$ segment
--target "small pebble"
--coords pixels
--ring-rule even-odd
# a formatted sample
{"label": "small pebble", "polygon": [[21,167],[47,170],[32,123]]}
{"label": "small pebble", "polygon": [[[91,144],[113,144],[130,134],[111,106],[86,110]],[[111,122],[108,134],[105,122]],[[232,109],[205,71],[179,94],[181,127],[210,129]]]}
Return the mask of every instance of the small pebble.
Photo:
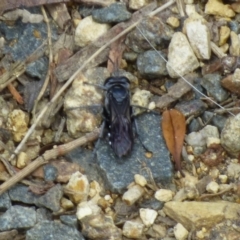
{"label": "small pebble", "polygon": [[218,0],[208,0],[207,4],[205,6],[205,13],[207,14],[230,18],[235,16],[235,14],[233,10],[227,4],[223,4],[223,2]]}
{"label": "small pebble", "polygon": [[237,56],[237,58],[240,54],[240,41],[238,35],[233,31],[232,30],[230,34],[231,42],[231,43],[229,51],[232,56]]}
{"label": "small pebble", "polygon": [[226,26],[221,26],[219,32],[219,46],[223,46],[227,41],[230,35],[230,28]]}
{"label": "small pebble", "polygon": [[188,155],[188,160],[191,162],[193,162],[195,158],[194,155]]}
{"label": "small pebble", "polygon": [[29,119],[29,115],[25,112],[21,110],[15,109],[8,115],[7,125],[8,129],[12,132],[13,136],[13,140],[17,142],[20,142],[25,135],[28,130]]}
{"label": "small pebble", "polygon": [[129,0],[129,8],[133,10],[137,10],[147,5],[148,3],[149,5],[149,1],[147,0]]}
{"label": "small pebble", "polygon": [[219,170],[218,169],[214,167],[214,168],[211,169],[209,173],[209,174],[213,179],[217,179],[215,178],[219,177]]}
{"label": "small pebble", "polygon": [[218,183],[217,183],[213,181],[209,183],[206,187],[207,192],[212,193],[217,193],[219,189],[219,187]]}
{"label": "small pebble", "polygon": [[199,67],[199,63],[188,41],[186,36],[182,33],[180,32],[175,32],[172,38],[169,46],[168,57],[167,69],[169,74],[172,78],[176,78],[180,76],[177,74],[184,75],[193,71]]}
{"label": "small pebble", "polygon": [[201,239],[204,239],[205,237],[206,230],[207,229],[203,228],[201,230],[196,232],[196,236]]}
{"label": "small pebble", "polygon": [[[66,184],[66,189],[68,189],[74,193],[72,194],[68,194],[71,201],[72,201],[75,203],[79,203],[84,200],[87,200],[88,195],[89,191],[89,183],[87,177],[78,171],[71,175],[71,177],[67,185]],[[74,194],[75,191],[76,194]]]}
{"label": "small pebble", "polygon": [[146,178],[144,176],[137,174],[135,174],[134,177],[135,182],[139,185],[143,187],[146,186],[147,182]]}
{"label": "small pebble", "polygon": [[178,18],[174,17],[170,16],[172,17],[169,17],[166,21],[166,23],[170,25],[171,27],[175,28],[179,27],[180,23]]}
{"label": "small pebble", "polygon": [[92,203],[92,202],[88,201],[90,202],[88,202],[85,201],[78,204],[76,215],[78,219],[79,220],[80,220],[87,216],[99,214],[101,212],[101,208],[97,205]]}
{"label": "small pebble", "polygon": [[123,232],[122,232],[125,237],[133,239],[140,239],[143,235],[144,228],[144,224],[141,223],[136,221],[126,221],[123,226]]}
{"label": "small pebble", "polygon": [[219,175],[220,182],[223,184],[227,183],[228,179],[227,175]]}
{"label": "small pebble", "polygon": [[123,195],[122,199],[127,205],[131,205],[133,204],[142,197],[144,193],[144,189],[140,186],[138,185],[134,185],[134,186],[128,189],[128,191],[126,191]]}
{"label": "small pebble", "polygon": [[165,189],[159,189],[161,190],[157,190],[155,193],[154,197],[158,200],[163,202],[167,202],[172,200],[174,194],[171,190]]}
{"label": "small pebble", "polygon": [[22,168],[23,168],[28,165],[28,164],[30,160],[28,155],[24,152],[20,152],[17,159],[17,167],[21,169]]}
{"label": "small pebble", "polygon": [[213,137],[207,137],[206,141],[207,143],[207,147],[209,147],[214,144],[215,144],[219,145],[221,142],[219,138]]}
{"label": "small pebble", "polygon": [[158,214],[157,211],[156,211],[152,209],[142,208],[138,211],[140,211],[140,217],[143,222],[145,226],[150,227],[154,222]]}
{"label": "small pebble", "polygon": [[131,13],[127,11],[126,7],[124,4],[116,2],[107,7],[94,10],[92,13],[93,20],[100,23],[117,23],[121,22],[126,21],[131,18]]}
{"label": "small pebble", "polygon": [[61,200],[61,207],[66,210],[73,209],[74,208],[74,204],[68,199],[64,197],[62,197]]}
{"label": "small pebble", "polygon": [[174,226],[174,236],[175,236],[177,240],[183,240],[187,239],[189,231],[188,233],[187,229],[180,223],[176,223],[178,224]]}
{"label": "small pebble", "polygon": [[99,23],[95,22],[92,18],[92,16],[89,16],[80,21],[75,31],[75,44],[81,47],[83,47],[94,41],[105,33],[110,29],[110,25],[108,24]]}

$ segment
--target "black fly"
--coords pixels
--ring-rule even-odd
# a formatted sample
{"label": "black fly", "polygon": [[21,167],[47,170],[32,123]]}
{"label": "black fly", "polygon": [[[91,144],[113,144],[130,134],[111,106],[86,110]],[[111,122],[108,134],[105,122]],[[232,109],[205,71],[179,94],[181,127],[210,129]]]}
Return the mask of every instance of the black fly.
{"label": "black fly", "polygon": [[117,157],[121,158],[127,155],[131,152],[133,146],[134,140],[134,135],[133,126],[135,129],[135,134],[138,138],[141,144],[146,151],[149,151],[144,145],[139,137],[138,133],[137,124],[133,114],[133,109],[130,103],[130,83],[129,79],[123,76],[113,76],[106,79],[103,86],[97,86],[106,91],[105,97],[105,101],[103,109],[103,118],[104,118],[99,139],[96,145],[95,150],[96,152],[99,141],[103,138],[105,129],[108,131],[109,143],[114,152]]}
{"label": "black fly", "polygon": [[109,142],[115,154],[120,158],[126,155],[131,151],[133,144],[134,139],[133,128],[133,113],[132,108],[130,104],[130,93],[129,88],[130,84],[129,80],[125,77],[121,76],[121,77],[116,76],[114,77],[110,77],[106,79],[104,85],[104,89],[106,90],[106,94],[103,114],[104,120],[103,127],[108,129]]}

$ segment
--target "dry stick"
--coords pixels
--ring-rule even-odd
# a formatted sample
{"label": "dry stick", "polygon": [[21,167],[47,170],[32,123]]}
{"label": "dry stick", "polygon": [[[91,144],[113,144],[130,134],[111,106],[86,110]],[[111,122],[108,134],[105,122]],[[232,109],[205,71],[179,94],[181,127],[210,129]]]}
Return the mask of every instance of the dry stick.
{"label": "dry stick", "polygon": [[[82,64],[82,65],[69,79],[62,87],[58,92],[51,100],[42,110],[36,119],[34,123],[30,128],[17,148],[15,149],[14,154],[12,154],[9,160],[10,161],[14,159],[15,157],[20,151],[34,130],[41,119],[44,115],[50,105],[56,101],[60,96],[70,85],[76,77],[86,66],[89,63],[105,49],[109,46],[115,41],[130,31],[134,28],[140,23],[141,19],[126,29],[124,30],[110,41],[97,50],[86,62]],[[175,1],[176,0],[171,0],[165,4],[149,14],[149,16],[153,16],[155,14],[162,11],[172,5]]]}
{"label": "dry stick", "polygon": [[55,148],[51,150],[46,151],[43,155],[39,157],[28,165],[28,166],[23,169],[8,180],[1,185],[0,188],[0,195],[2,194],[11,187],[35,170],[42,165],[47,163],[48,161],[57,157],[61,155],[64,155],[77,147],[81,146],[87,143],[88,142],[96,140],[98,137],[101,129],[97,129],[90,133],[89,133],[82,137],[66,144],[60,145]]}
{"label": "dry stick", "polygon": [[199,197],[198,200],[203,200],[201,199],[208,198],[218,196],[219,196],[234,189],[234,185],[230,185],[229,187],[224,190],[217,193],[211,194],[204,194]]}
{"label": "dry stick", "polygon": [[34,105],[32,113],[35,118],[35,113],[37,106],[38,103],[42,97],[45,92],[47,87],[49,83],[51,71],[52,68],[51,67],[53,59],[52,48],[51,30],[50,27],[49,23],[49,19],[48,18],[45,10],[43,6],[41,6],[41,10],[44,17],[45,23],[46,21],[47,29],[48,41],[49,57],[48,70],[46,75],[45,80],[40,92],[39,93]]}

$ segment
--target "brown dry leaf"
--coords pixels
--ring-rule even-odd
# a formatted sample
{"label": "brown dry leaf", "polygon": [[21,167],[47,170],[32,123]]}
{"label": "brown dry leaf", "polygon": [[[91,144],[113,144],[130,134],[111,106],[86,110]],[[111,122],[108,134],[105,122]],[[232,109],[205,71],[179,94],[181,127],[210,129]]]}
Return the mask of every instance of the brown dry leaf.
{"label": "brown dry leaf", "polygon": [[170,109],[172,110],[167,110],[163,112],[162,119],[162,129],[164,138],[169,151],[172,155],[174,160],[176,169],[180,172],[183,177],[185,175],[184,174],[181,169],[181,165],[180,161],[181,157],[181,153],[183,145],[185,134],[186,128],[186,124],[184,115],[179,111],[175,109]]}

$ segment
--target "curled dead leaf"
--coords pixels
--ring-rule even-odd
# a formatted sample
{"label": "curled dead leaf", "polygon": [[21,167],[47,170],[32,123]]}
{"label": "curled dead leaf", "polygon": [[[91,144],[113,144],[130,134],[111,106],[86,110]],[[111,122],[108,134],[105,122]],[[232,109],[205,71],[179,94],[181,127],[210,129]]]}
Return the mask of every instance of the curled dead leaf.
{"label": "curled dead leaf", "polygon": [[172,155],[175,163],[175,168],[179,171],[183,177],[184,175],[183,171],[182,173],[180,158],[181,160],[181,153],[183,145],[186,129],[186,124],[184,115],[179,111],[175,109],[170,109],[172,110],[167,110],[163,112],[162,119],[162,129],[164,138],[169,151]]}

